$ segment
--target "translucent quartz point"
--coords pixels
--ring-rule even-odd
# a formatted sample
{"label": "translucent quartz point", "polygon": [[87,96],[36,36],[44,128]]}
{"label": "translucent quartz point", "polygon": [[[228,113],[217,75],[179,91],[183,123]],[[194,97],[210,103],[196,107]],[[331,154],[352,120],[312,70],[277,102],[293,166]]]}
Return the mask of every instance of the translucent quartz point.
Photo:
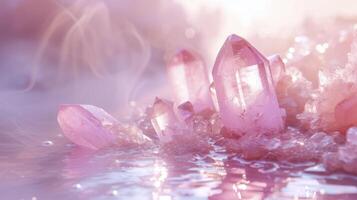
{"label": "translucent quartz point", "polygon": [[273,78],[274,86],[278,86],[277,85],[278,82],[285,73],[286,72],[285,65],[283,61],[279,55],[275,54],[276,55],[269,56],[268,58],[271,71],[272,76]]}
{"label": "translucent quartz point", "polygon": [[166,143],[171,141],[173,136],[179,133],[178,129],[181,124],[180,123],[174,111],[173,102],[158,98],[156,98],[152,108],[151,109],[149,113],[149,116],[151,120],[151,122],[161,142],[162,142]]}
{"label": "translucent quartz point", "polygon": [[210,96],[209,89],[209,81],[208,76],[207,69],[204,63],[200,57],[194,53],[187,50],[181,50],[172,57],[169,61],[167,67],[168,76],[172,86],[176,103],[179,105],[185,102],[190,101],[194,107],[197,112],[208,108],[213,109],[212,101]]}
{"label": "translucent quartz point", "polygon": [[278,104],[268,60],[249,43],[244,39],[236,35],[232,35],[227,38],[216,59],[213,71],[213,75],[222,121],[225,127],[239,134],[257,132],[280,132],[284,127],[280,109]]}
{"label": "translucent quartz point", "polygon": [[64,135],[72,142],[80,146],[96,150],[114,144],[116,140],[116,135],[109,129],[114,125],[118,123],[118,121],[102,109],[91,105],[61,105],[58,112],[57,119],[60,126],[62,130]]}

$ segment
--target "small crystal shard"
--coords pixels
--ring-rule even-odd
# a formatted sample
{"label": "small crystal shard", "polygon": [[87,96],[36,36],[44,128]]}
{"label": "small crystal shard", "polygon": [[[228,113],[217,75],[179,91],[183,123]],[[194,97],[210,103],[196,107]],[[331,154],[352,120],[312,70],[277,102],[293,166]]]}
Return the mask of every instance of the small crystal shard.
{"label": "small crystal shard", "polygon": [[96,150],[114,144],[116,139],[115,134],[107,128],[117,123],[117,120],[110,115],[102,109],[94,106],[88,105],[61,105],[58,114],[57,119],[60,126],[65,136],[72,142],[80,146]]}
{"label": "small crystal shard", "polygon": [[209,89],[209,81],[208,76],[207,69],[204,63],[200,57],[194,53],[187,50],[181,50],[173,56],[169,62],[167,68],[168,75],[172,86],[175,98],[175,103],[180,104],[189,101],[192,103],[196,111],[200,111],[208,108],[213,109],[212,101],[210,96]]}
{"label": "small crystal shard", "polygon": [[189,118],[193,116],[195,112],[194,109],[194,108],[191,102],[186,102],[182,104],[177,107],[177,111],[178,115],[182,121],[185,121]]}
{"label": "small crystal shard", "polygon": [[232,34],[225,42],[218,55],[213,70],[213,77],[217,94],[218,102],[222,119],[224,126],[239,134],[258,131],[271,132],[280,132],[283,128],[283,123],[280,109],[278,104],[272,77],[270,72],[268,60],[250,44],[242,38]]}
{"label": "small crystal shard", "polygon": [[273,55],[268,57],[269,62],[272,76],[273,76],[273,81],[275,86],[277,86],[277,84],[284,74],[285,72],[285,65],[283,61],[279,55]]}
{"label": "small crystal shard", "polygon": [[149,113],[149,115],[152,124],[161,142],[165,143],[169,142],[174,138],[172,137],[180,132],[177,129],[180,125],[181,124],[174,111],[173,102],[166,100],[158,98],[156,98],[154,103]]}

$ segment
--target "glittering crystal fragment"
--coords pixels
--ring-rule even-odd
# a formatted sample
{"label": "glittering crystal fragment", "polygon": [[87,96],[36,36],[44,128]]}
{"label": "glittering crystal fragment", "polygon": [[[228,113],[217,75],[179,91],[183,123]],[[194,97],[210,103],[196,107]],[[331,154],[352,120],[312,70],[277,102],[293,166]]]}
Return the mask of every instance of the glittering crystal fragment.
{"label": "glittering crystal fragment", "polygon": [[236,35],[231,35],[226,40],[217,57],[213,70],[213,77],[217,94],[218,102],[223,125],[239,134],[258,131],[261,132],[280,132],[283,128],[283,123],[280,109],[278,104],[268,60],[249,43],[244,39]]}
{"label": "glittering crystal fragment", "polygon": [[271,71],[271,72],[273,79],[274,84],[276,87],[279,80],[280,80],[285,73],[286,69],[285,70],[285,65],[283,61],[279,55],[275,54],[276,55],[269,56],[268,58]]}
{"label": "glittering crystal fragment", "polygon": [[117,120],[110,115],[102,109],[91,105],[61,105],[58,114],[57,119],[60,126],[62,130],[64,135],[72,142],[80,146],[96,150],[114,144],[116,138],[114,133],[110,131],[110,127],[117,123]]}
{"label": "glittering crystal fragment", "polygon": [[168,63],[167,68],[168,75],[173,89],[175,99],[175,103],[180,104],[189,101],[192,103],[196,111],[200,111],[209,108],[209,109],[213,108],[212,102],[209,91],[209,83],[207,69],[204,63],[200,57],[194,53],[184,49],[185,50],[181,50],[172,57]]}
{"label": "glittering crystal fragment", "polygon": [[216,90],[214,84],[214,83],[213,81],[210,85],[209,90],[210,88],[210,92],[214,107],[216,111],[219,111],[219,107],[218,102]]}

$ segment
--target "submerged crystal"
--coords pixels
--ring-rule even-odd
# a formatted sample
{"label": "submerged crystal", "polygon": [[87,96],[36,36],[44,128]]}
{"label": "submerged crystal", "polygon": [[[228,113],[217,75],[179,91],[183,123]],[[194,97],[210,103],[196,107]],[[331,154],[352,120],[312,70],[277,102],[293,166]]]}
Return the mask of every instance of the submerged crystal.
{"label": "submerged crystal", "polygon": [[204,63],[200,57],[194,53],[187,50],[181,50],[172,57],[168,64],[167,69],[168,74],[173,90],[175,98],[175,103],[180,104],[189,101],[192,103],[196,111],[200,111],[209,108],[213,108],[212,102],[209,91],[209,81],[208,76],[207,69]]}
{"label": "submerged crystal", "polygon": [[224,126],[236,132],[243,133],[259,131],[270,132],[280,132],[283,128],[283,122],[280,109],[278,104],[268,60],[250,44],[244,39],[236,35],[231,35],[225,42],[218,55],[213,70],[213,77],[217,94],[218,102],[221,116]]}

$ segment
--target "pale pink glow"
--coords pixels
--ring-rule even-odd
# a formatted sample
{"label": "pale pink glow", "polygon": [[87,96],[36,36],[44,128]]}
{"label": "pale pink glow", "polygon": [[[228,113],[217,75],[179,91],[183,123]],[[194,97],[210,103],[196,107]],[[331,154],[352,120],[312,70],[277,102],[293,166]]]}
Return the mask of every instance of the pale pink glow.
{"label": "pale pink glow", "polygon": [[151,120],[152,125],[154,128],[161,142],[165,143],[171,141],[174,134],[177,134],[177,130],[175,133],[175,127],[179,126],[180,124],[178,119],[174,111],[173,102],[168,101],[163,99],[156,98],[152,108],[151,109],[149,116]]}
{"label": "pale pink glow", "polygon": [[117,123],[117,120],[110,115],[102,109],[94,106],[88,105],[61,105],[58,112],[57,119],[60,126],[62,130],[64,135],[72,142],[80,146],[88,148],[95,150],[108,146],[113,145],[116,138],[114,134],[110,131],[110,127]]}
{"label": "pale pink glow", "polygon": [[212,102],[209,91],[209,83],[207,69],[204,63],[200,57],[194,53],[187,50],[181,50],[172,57],[168,64],[167,69],[168,74],[172,87],[175,99],[175,103],[180,104],[189,101],[192,103],[196,111],[201,111],[208,108],[210,109],[213,108]]}
{"label": "pale pink glow", "polygon": [[279,55],[275,54],[276,55],[269,56],[268,58],[270,66],[271,72],[273,78],[274,86],[276,86],[278,81],[279,81],[281,77],[285,74],[286,68],[285,70],[285,65],[283,61]]}
{"label": "pale pink glow", "polygon": [[257,131],[280,132],[283,128],[283,123],[280,109],[277,100],[270,72],[268,60],[251,45],[241,37],[232,34],[226,41],[218,54],[213,70],[213,77],[216,89],[221,118],[226,127],[238,133],[245,133]]}

